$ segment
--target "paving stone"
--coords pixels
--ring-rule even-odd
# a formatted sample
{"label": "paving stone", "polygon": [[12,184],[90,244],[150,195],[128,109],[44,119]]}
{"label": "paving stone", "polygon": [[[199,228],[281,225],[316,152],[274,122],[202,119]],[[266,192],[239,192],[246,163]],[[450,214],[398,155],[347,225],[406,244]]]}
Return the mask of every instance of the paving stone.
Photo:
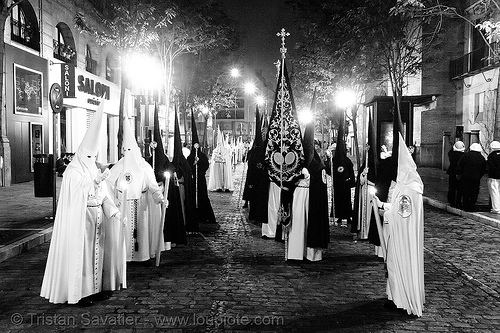
{"label": "paving stone", "polygon": [[[129,288],[115,293],[111,298],[84,309],[73,306],[51,304],[39,296],[48,248],[47,242],[0,263],[0,330],[41,331],[73,331],[77,330],[139,332],[220,332],[230,330],[236,332],[308,332],[315,331],[358,332],[498,332],[500,321],[500,247],[500,230],[465,216],[459,216],[425,205],[425,271],[426,303],[423,316],[418,318],[384,309],[385,285],[383,262],[373,255],[373,247],[366,241],[353,242],[349,229],[331,226],[331,244],[324,254],[323,262],[290,264],[284,261],[283,243],[260,239],[260,227],[246,218],[246,210],[238,208],[239,192],[229,193],[209,193],[218,223],[217,227],[202,227],[202,235],[189,235],[187,245],[175,247],[170,251],[163,253],[160,266],[156,267],[152,261],[129,264],[128,269]],[[16,326],[11,319],[14,314],[30,319],[30,314],[37,314],[41,319],[56,315],[78,318],[74,326],[51,326],[38,322]],[[136,325],[88,324],[81,320],[84,314],[91,316],[121,315],[138,321]],[[235,172],[235,188],[240,189],[241,164]],[[235,319],[244,317],[250,321],[243,323]],[[166,323],[167,318],[178,321]],[[217,320],[224,322],[217,326]]]}

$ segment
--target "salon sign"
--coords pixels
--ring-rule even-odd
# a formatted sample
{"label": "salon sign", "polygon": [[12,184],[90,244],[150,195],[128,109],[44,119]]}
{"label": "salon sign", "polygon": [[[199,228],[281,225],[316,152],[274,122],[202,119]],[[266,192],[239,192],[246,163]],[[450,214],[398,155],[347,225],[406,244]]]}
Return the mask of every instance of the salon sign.
{"label": "salon sign", "polygon": [[85,108],[86,109],[96,110],[102,99],[108,101],[107,105],[114,110],[116,105],[116,112],[118,112],[119,100],[119,87],[114,83],[88,72],[82,70],[70,64],[61,64],[61,84],[64,100],[64,104],[69,106]]}

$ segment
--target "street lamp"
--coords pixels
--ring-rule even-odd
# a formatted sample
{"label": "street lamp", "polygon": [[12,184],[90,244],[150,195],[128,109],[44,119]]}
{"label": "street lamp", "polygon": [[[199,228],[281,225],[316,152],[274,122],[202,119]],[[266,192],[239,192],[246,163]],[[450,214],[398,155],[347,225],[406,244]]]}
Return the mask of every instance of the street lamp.
{"label": "street lamp", "polygon": [[[243,86],[245,94],[254,97],[258,89],[255,83],[251,81],[247,81]],[[252,103],[246,103],[247,105],[247,116],[243,118],[248,119],[248,124],[252,123],[250,116],[250,104]],[[259,105],[263,103],[264,103],[264,97],[262,96],[259,96],[255,97],[255,102]],[[246,139],[248,139],[248,136],[250,131],[249,131],[245,134],[247,135]],[[242,124],[241,122],[241,134],[242,132],[243,122]]]}
{"label": "street lamp", "polygon": [[240,72],[238,68],[232,68],[231,71],[231,76],[233,80],[233,85],[235,90],[234,93],[234,116],[236,120],[237,97],[236,85],[234,81],[239,77],[240,77]]}
{"label": "street lamp", "polygon": [[264,105],[265,101],[265,100],[264,96],[260,95],[256,97],[256,101],[257,105],[261,106]]}
{"label": "street lamp", "polygon": [[335,99],[336,103],[340,108],[345,109],[349,108],[351,106],[355,103],[356,99],[356,95],[354,91],[345,89],[340,91],[335,95]]}
{"label": "street lamp", "polygon": [[234,78],[238,78],[240,75],[239,69],[237,68],[232,68],[230,72],[231,77],[234,79]]}
{"label": "street lamp", "polygon": [[[341,126],[345,126],[345,119],[347,110],[355,104],[356,100],[356,95],[354,91],[346,89],[339,91],[335,96],[335,101],[338,107],[342,109],[342,119],[341,117],[342,122]],[[347,134],[344,131],[344,135]],[[344,138],[341,139],[344,140]]]}
{"label": "street lamp", "polygon": [[308,110],[303,110],[299,112],[298,113],[298,117],[299,123],[303,124],[304,126],[308,124],[312,121],[314,116],[310,109],[306,109]]}
{"label": "street lamp", "polygon": [[256,91],[257,89],[255,83],[254,83],[250,81],[246,83],[245,82],[244,89],[246,94],[253,95]]}
{"label": "street lamp", "polygon": [[158,89],[162,84],[162,69],[160,63],[154,58],[148,55],[140,53],[134,53],[127,56],[125,65],[126,67],[127,75],[131,80],[135,87],[139,89],[149,90]]}
{"label": "street lamp", "polygon": [[[160,93],[163,80],[163,73],[162,68],[158,60],[155,58],[143,53],[131,53],[126,56],[124,64],[129,82],[133,83],[133,89],[135,94],[146,95],[147,97],[145,112],[149,113],[149,99],[150,93],[154,96],[153,92],[158,88],[158,102],[160,99]],[[122,131],[124,112],[123,107],[120,108],[119,123],[119,132]],[[146,144],[143,132],[139,136],[139,144]],[[149,145],[146,145],[141,149],[145,156]],[[142,125],[139,121],[136,121],[137,126],[136,131]],[[120,157],[122,143],[119,141],[119,155]],[[168,110],[167,112],[166,118],[168,118]]]}

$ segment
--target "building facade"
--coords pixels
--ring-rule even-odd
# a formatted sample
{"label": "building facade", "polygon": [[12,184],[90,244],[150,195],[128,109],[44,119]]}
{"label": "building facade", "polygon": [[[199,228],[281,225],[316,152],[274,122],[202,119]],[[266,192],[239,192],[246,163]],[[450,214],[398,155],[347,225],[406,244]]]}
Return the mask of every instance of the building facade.
{"label": "building facade", "polygon": [[[500,13],[489,0],[469,0],[465,1],[449,0],[442,4],[456,8],[467,20],[458,17],[452,18],[448,17],[443,20],[439,40],[422,54],[422,69],[418,76],[410,78],[404,92],[404,98],[420,101],[412,106],[409,120],[412,124],[409,129],[411,141],[406,143],[415,147],[415,159],[418,166],[425,167],[447,168],[449,164],[447,154],[456,140],[463,140],[467,148],[476,141],[481,144],[485,153],[489,153],[489,143],[494,140],[500,140],[500,115],[498,111],[499,99],[498,90],[499,86],[500,50],[497,39],[485,40],[475,25],[487,19],[497,22],[500,18]],[[370,111],[373,103],[368,103],[366,115]],[[363,119],[365,131],[367,127],[367,120]],[[370,97],[367,102],[374,98]]]}
{"label": "building facade", "polygon": [[[117,62],[117,54],[111,46],[99,46],[90,35],[81,33],[73,25],[75,13],[83,12],[91,24],[99,28],[101,4],[84,1],[42,0],[31,0],[22,2],[13,8],[6,22],[4,35],[5,47],[5,83],[3,92],[5,108],[2,115],[2,168],[1,186],[7,186],[17,183],[33,180],[33,172],[34,154],[52,154],[56,159],[64,153],[75,153],[100,102],[104,100],[106,114],[103,129],[101,152],[98,160],[104,163],[116,161],[118,155],[117,150],[118,113],[120,86]],[[49,101],[49,89],[55,82],[61,86],[64,98],[60,113],[53,113]]]}

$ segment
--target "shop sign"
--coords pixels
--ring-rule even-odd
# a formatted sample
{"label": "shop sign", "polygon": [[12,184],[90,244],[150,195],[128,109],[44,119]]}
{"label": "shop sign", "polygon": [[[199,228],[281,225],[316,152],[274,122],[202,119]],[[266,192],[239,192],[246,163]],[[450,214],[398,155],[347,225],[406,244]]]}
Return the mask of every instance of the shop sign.
{"label": "shop sign", "polygon": [[82,75],[78,75],[78,90],[87,94],[91,95],[108,100],[110,99],[110,89],[109,85],[96,81],[93,79],[86,77]]}
{"label": "shop sign", "polygon": [[64,104],[70,107],[79,107],[95,111],[102,100],[108,100],[106,113],[113,114],[118,114],[119,100],[119,88],[117,85],[91,73],[87,72],[68,64],[61,65],[61,74]]}
{"label": "shop sign", "polygon": [[75,66],[71,64],[62,64],[61,67],[61,83],[63,95],[63,98],[75,98]]}

